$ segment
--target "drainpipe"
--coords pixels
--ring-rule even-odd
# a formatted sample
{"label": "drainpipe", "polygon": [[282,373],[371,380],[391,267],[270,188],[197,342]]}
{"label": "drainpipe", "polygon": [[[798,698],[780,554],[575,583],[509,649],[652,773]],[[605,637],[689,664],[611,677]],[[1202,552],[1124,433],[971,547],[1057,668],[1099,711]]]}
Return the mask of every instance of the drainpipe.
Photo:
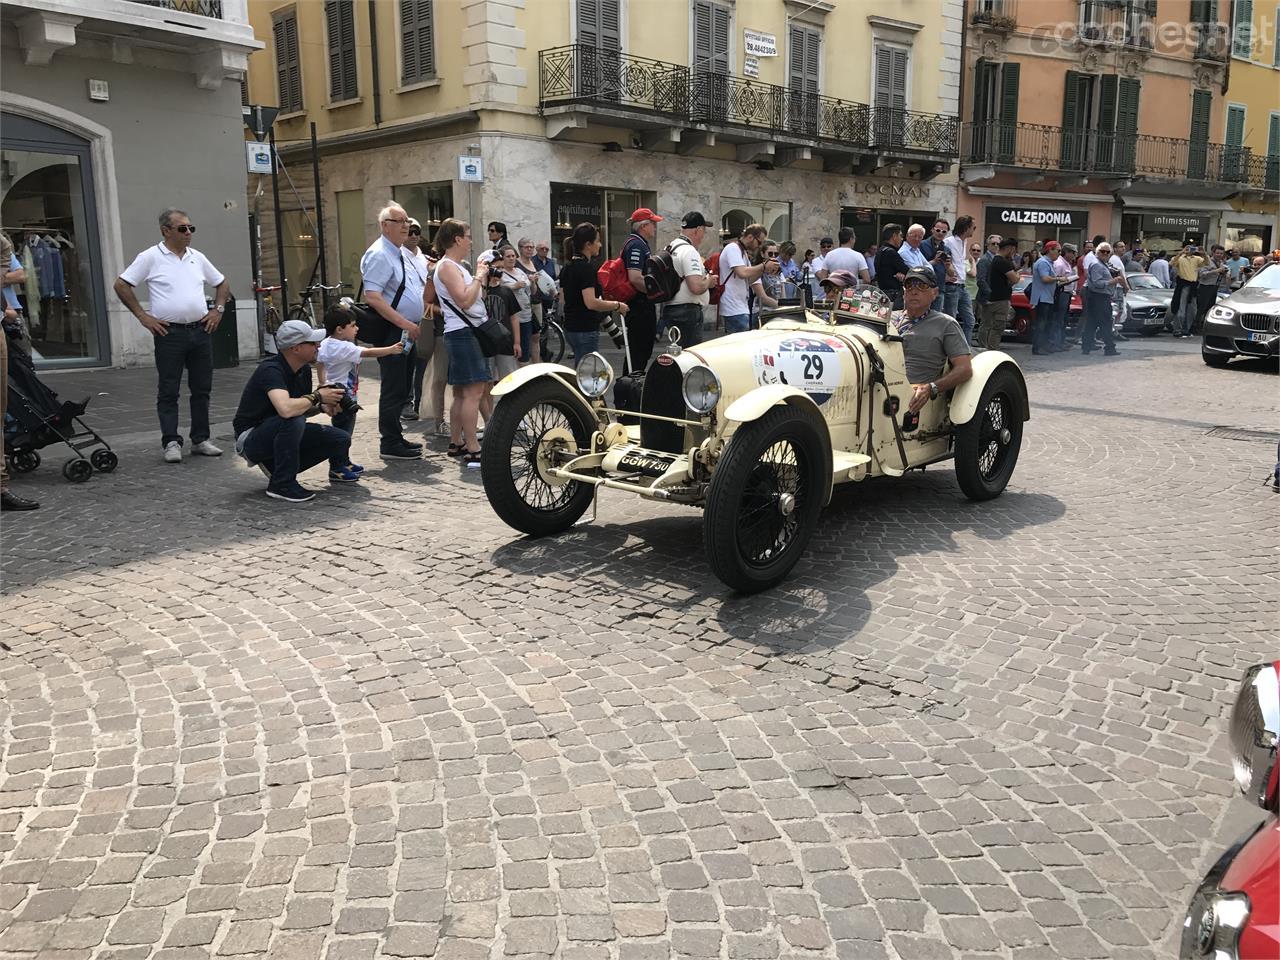
{"label": "drainpipe", "polygon": [[372,73],[372,97],[375,127],[380,126],[382,117],[381,110],[381,95],[376,17],[377,0],[369,0],[368,8],[369,12],[369,26]]}
{"label": "drainpipe", "polygon": [[[958,138],[957,145],[958,155],[957,170],[958,174],[957,193],[957,207],[955,214],[959,217],[959,203],[961,192],[964,188],[963,182],[959,169],[963,164],[963,153],[964,139],[963,122],[966,86],[968,18],[968,0],[960,0],[961,13],[960,50],[960,75],[957,104],[957,128]],[[981,228],[985,231],[985,219]]]}
{"label": "drainpipe", "polygon": [[1225,96],[1228,90],[1234,38],[1232,33],[1235,21],[1234,13],[1236,0],[1229,0],[1227,8],[1227,21],[1225,34],[1227,43],[1223,80],[1219,91]]}

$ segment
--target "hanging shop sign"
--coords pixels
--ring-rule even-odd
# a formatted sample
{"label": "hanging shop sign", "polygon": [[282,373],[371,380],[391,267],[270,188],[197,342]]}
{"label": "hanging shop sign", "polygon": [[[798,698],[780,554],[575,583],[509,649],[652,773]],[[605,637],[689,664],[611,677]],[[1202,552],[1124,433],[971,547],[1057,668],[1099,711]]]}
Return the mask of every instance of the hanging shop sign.
{"label": "hanging shop sign", "polygon": [[745,54],[761,57],[774,57],[778,55],[776,35],[745,29],[744,34]]}
{"label": "hanging shop sign", "polygon": [[987,223],[994,222],[1011,225],[1047,226],[1086,229],[1088,222],[1088,210],[1071,210],[1022,207],[987,207]]}
{"label": "hanging shop sign", "polygon": [[1145,229],[1175,229],[1196,232],[1203,234],[1208,231],[1208,218],[1192,215],[1164,214],[1147,214],[1142,216]]}

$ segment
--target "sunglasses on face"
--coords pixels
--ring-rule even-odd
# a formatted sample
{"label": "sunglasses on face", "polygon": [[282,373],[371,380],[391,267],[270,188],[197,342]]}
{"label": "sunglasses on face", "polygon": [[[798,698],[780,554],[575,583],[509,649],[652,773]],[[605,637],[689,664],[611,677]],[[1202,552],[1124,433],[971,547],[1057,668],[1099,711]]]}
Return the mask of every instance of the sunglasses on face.
{"label": "sunglasses on face", "polygon": [[174,230],[183,234],[194,234],[196,227],[191,224],[184,224],[171,227]]}
{"label": "sunglasses on face", "polygon": [[903,286],[905,290],[924,290],[931,289],[930,286],[922,281],[916,280],[904,282]]}
{"label": "sunglasses on face", "polygon": [[409,233],[410,236],[421,236],[421,230],[417,228],[410,228]]}

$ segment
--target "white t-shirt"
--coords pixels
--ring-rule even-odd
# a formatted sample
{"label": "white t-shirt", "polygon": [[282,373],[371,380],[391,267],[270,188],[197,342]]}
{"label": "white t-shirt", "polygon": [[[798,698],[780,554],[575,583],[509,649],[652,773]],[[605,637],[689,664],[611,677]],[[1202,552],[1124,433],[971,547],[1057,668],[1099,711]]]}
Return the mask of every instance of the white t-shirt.
{"label": "white t-shirt", "polygon": [[[697,276],[705,277],[707,273],[698,249],[684,237],[675,239],[667,246],[677,273],[682,277]],[[708,305],[710,290],[705,291],[701,294],[692,294],[687,283],[682,283],[675,295],[669,303],[673,305],[689,304]]]}
{"label": "white t-shirt", "polygon": [[868,270],[867,261],[861,253],[849,247],[838,247],[829,251],[825,258],[825,268],[829,273],[838,270],[847,270],[861,281],[861,272]]}
{"label": "white t-shirt", "polygon": [[720,316],[744,316],[750,313],[748,304],[749,282],[741,278],[732,275],[733,268],[737,266],[750,266],[739,243],[735,241],[725,246],[722,250],[719,262],[720,276],[725,285],[719,304]]}
{"label": "white t-shirt", "polygon": [[447,298],[457,309],[462,309],[460,305],[453,301],[443,281],[443,275],[448,272],[461,274],[463,285],[468,287],[473,281],[473,276],[465,266],[446,257],[440,260],[431,278],[444,316],[446,333],[464,329],[471,325],[478,326],[486,321],[487,315],[483,296],[478,296],[472,306],[463,311],[470,320],[470,324],[465,323],[445,302]]}
{"label": "white t-shirt", "polygon": [[[518,321],[522,323],[532,322],[532,316],[530,310],[531,296],[534,280],[532,275],[518,263],[511,272],[501,268],[502,285],[511,289],[519,305]],[[516,285],[522,280],[526,283],[522,286]]]}
{"label": "white t-shirt", "polygon": [[953,235],[945,237],[943,243],[945,248],[951,257],[950,269],[948,273],[947,282],[952,283],[964,283],[965,267],[967,257],[965,241]]}
{"label": "white t-shirt", "polygon": [[199,251],[189,247],[180,258],[161,242],[142,251],[119,277],[134,287],[146,281],[149,293],[149,313],[158,320],[179,324],[191,324],[199,321],[209,313],[203,286],[217,287],[225,279]]}
{"label": "white t-shirt", "polygon": [[822,271],[826,269],[824,256],[816,255],[811,259],[809,268],[810,284],[815,302],[824,298],[824,293],[817,275]]}
{"label": "white t-shirt", "polygon": [[358,368],[363,349],[353,342],[342,340],[335,337],[328,337],[321,342],[316,361],[324,367],[325,383],[340,383],[345,385],[354,396],[358,389]]}
{"label": "white t-shirt", "polygon": [[1083,266],[1086,277],[1089,270],[1092,265],[1097,262],[1097,257],[1091,250],[1083,256]]}

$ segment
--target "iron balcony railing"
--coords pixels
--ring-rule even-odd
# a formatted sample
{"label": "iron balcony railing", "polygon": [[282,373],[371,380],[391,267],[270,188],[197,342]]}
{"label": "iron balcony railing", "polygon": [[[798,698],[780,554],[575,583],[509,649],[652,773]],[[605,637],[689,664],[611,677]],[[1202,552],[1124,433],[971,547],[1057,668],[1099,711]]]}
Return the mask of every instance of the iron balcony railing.
{"label": "iron balcony railing", "polygon": [[989,164],[1070,174],[1152,177],[1246,185],[1260,189],[1273,189],[1280,158],[1255,157],[1249,148],[1183,139],[1087,130],[1077,130],[1033,124],[1010,124],[997,121],[965,122],[961,144],[961,161],[968,164]]}
{"label": "iron balcony railing", "polygon": [[577,44],[541,50],[538,58],[541,107],[589,105],[639,111],[667,118],[674,123],[703,124],[748,128],[763,134],[792,136],[851,147],[952,159],[958,154],[959,118],[892,107],[875,107],[750,79],[695,71],[689,67]]}
{"label": "iron balcony railing", "polygon": [[222,19],[223,13],[222,0],[132,0],[134,2],[153,7],[182,12],[218,19]]}

